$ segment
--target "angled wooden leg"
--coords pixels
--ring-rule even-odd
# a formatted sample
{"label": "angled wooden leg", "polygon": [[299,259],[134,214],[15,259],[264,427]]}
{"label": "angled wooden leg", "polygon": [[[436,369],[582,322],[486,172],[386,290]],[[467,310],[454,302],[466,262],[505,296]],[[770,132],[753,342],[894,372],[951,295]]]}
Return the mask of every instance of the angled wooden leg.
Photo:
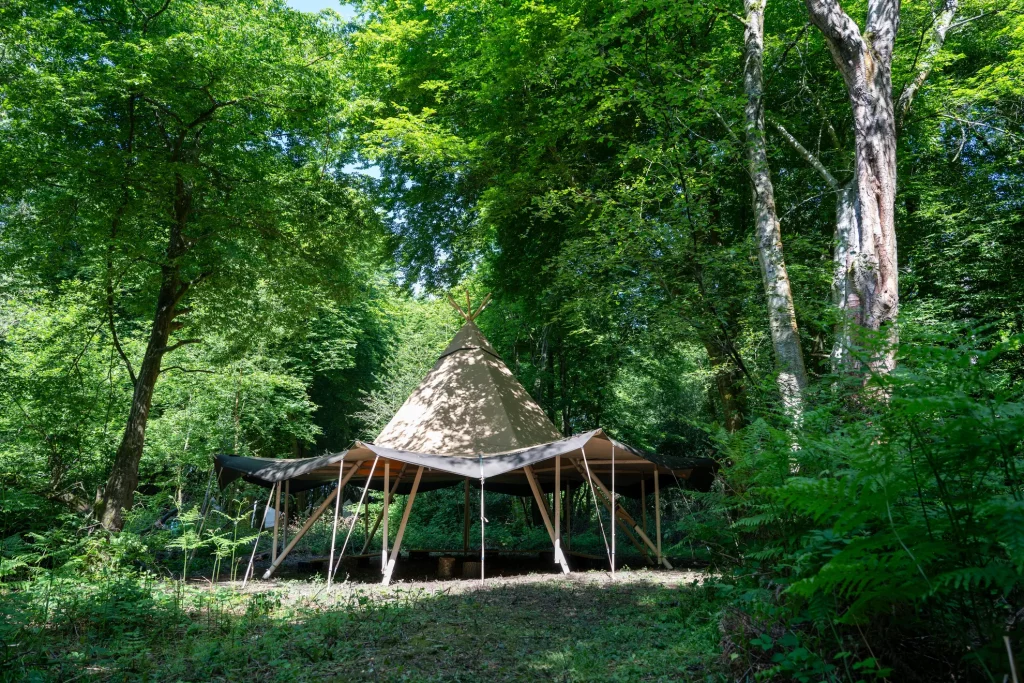
{"label": "angled wooden leg", "polygon": [[[340,488],[336,488],[331,492],[307,520],[296,535],[284,550],[266,571],[262,579],[268,579],[281,564],[294,547],[302,538],[316,520],[320,518],[324,512],[330,505],[338,494]],[[358,465],[354,465],[343,478],[341,482],[341,488],[345,485],[354,473]]]}
{"label": "angled wooden leg", "polygon": [[424,468],[421,465],[417,470],[405,507],[390,558],[384,572],[384,576],[382,581],[382,585],[386,586],[390,584],[395,564],[399,556],[402,541],[411,510],[418,490]]}
{"label": "angled wooden leg", "polygon": [[[643,531],[636,522],[621,506],[617,506],[616,514],[626,522],[649,549],[657,553],[657,547]],[[591,473],[593,480],[597,485],[598,489],[604,494],[606,501],[611,500],[611,494],[596,474]],[[661,556],[661,564],[668,569],[672,569],[672,566],[664,556]]]}
{"label": "angled wooden leg", "polygon": [[531,489],[535,498],[548,533],[555,548],[555,560],[560,566],[563,573],[567,575],[570,571],[567,563],[564,557],[560,552],[559,546],[551,520],[549,516],[547,503],[543,496],[537,481],[532,466],[525,466],[524,470]]}

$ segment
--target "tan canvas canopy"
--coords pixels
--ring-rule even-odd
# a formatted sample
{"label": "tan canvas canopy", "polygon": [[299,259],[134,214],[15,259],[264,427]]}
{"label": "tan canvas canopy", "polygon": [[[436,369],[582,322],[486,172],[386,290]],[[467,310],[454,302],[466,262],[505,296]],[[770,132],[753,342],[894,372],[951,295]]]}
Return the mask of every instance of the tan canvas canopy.
{"label": "tan canvas canopy", "polygon": [[[610,438],[601,428],[564,438],[520,383],[514,377],[466,311],[456,306],[466,321],[427,375],[372,443],[357,441],[347,451],[306,459],[267,459],[218,455],[215,463],[221,487],[238,478],[262,486],[291,493],[334,482],[343,485],[350,481],[363,483],[363,497],[369,489],[385,491],[385,508],[395,492],[410,496],[390,561],[393,565],[416,492],[464,483],[471,482],[482,491],[486,489],[536,497],[556,549],[556,559],[567,573],[569,567],[560,549],[560,495],[554,495],[554,526],[549,516],[544,492],[562,491],[574,482],[587,483],[615,514],[619,526],[627,518],[642,543],[624,526],[640,550],[656,552],[659,563],[667,564],[660,551],[660,520],[657,548],[615,500],[620,495],[640,496],[649,482],[657,495],[660,486],[675,484],[689,476],[691,469],[673,469],[654,463],[641,452]],[[385,515],[385,546],[382,550],[385,584],[389,579]],[[294,544],[297,538],[274,560],[268,578]],[[313,517],[319,516],[337,493],[337,487]]]}

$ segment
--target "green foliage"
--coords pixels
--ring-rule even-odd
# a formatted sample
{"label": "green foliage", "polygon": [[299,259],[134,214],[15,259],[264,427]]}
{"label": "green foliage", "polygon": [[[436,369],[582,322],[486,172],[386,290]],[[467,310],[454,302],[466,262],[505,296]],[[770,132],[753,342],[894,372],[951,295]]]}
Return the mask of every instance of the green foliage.
{"label": "green foliage", "polygon": [[[837,385],[824,386],[819,408],[805,416],[795,451],[789,436],[757,423],[735,437],[728,449],[739,465],[729,477],[744,486],[742,499],[732,502],[740,516],[734,525],[752,549],[747,562],[770,572],[763,579],[785,589],[785,606],[819,629],[866,630],[868,647],[881,652],[913,647],[905,640],[924,630],[932,634],[922,648],[947,666],[975,673],[1006,668],[1001,636],[1008,628],[1012,639],[1021,637],[1013,616],[1024,601],[1022,514],[1024,494],[1020,445],[1024,442],[1024,394],[1010,372],[1018,362],[1022,339],[972,333],[948,337],[918,337],[896,372],[855,393],[837,392]],[[931,675],[906,669],[900,675],[901,680]],[[885,657],[889,667],[903,664]]]}

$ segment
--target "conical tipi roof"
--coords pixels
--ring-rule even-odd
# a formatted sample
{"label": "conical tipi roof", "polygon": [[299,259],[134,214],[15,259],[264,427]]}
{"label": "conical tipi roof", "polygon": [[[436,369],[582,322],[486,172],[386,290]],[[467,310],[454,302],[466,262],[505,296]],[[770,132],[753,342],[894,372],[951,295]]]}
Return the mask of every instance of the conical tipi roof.
{"label": "conical tipi roof", "polygon": [[432,369],[374,441],[375,445],[400,450],[445,455],[474,456],[491,453],[503,453],[560,440],[562,436],[544,412],[512,374],[476,325],[468,320],[452,340]]}

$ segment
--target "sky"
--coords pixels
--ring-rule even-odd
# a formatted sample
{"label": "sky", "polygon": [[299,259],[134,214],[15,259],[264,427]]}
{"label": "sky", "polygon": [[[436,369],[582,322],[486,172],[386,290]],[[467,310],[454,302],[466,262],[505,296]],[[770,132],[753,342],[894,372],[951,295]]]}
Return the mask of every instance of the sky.
{"label": "sky", "polygon": [[344,4],[335,0],[288,0],[287,4],[293,8],[301,11],[310,12],[315,12],[328,8],[333,9],[338,12],[346,20],[351,19],[354,15],[354,7],[349,4]]}

